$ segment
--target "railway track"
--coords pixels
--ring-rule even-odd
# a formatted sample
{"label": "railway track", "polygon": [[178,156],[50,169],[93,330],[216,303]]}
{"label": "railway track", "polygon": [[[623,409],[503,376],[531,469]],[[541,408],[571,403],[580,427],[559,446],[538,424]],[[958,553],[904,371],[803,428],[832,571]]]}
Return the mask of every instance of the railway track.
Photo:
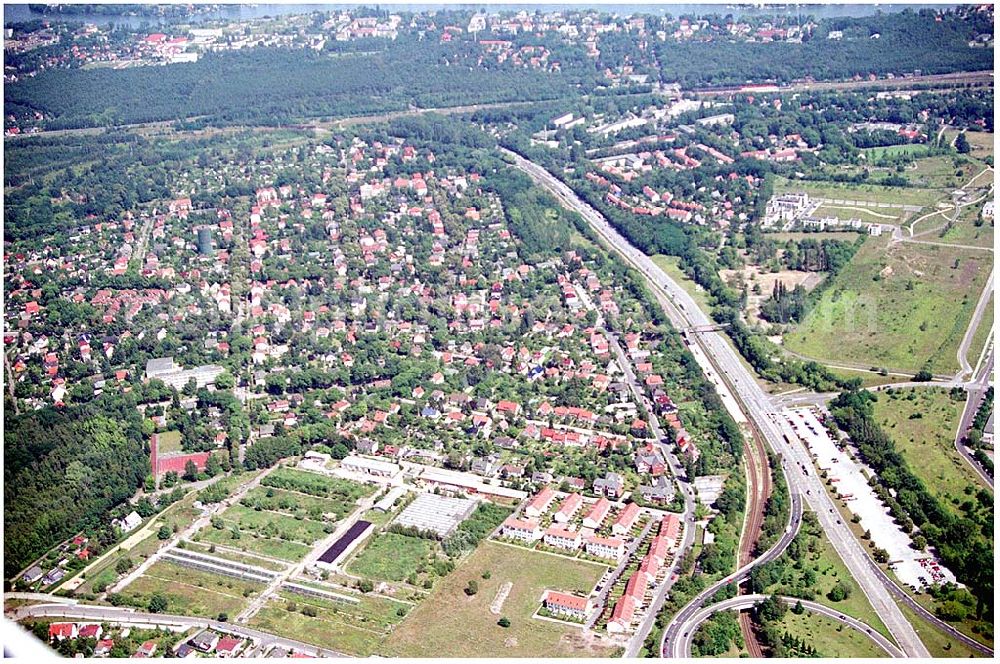
{"label": "railway track", "polygon": [[[748,564],[754,559],[763,524],[766,505],[772,489],[772,483],[767,454],[760,437],[754,432],[744,446],[749,481],[747,513],[748,517],[740,544],[738,565],[743,566]],[[739,617],[739,624],[748,653],[754,658],[763,658],[763,652],[754,632],[749,612],[740,612]],[[747,589],[742,585],[739,590],[740,594],[745,594]]]}
{"label": "railway track", "polygon": [[764,658],[764,653],[753,631],[751,615],[749,611],[743,611],[739,613],[739,623],[746,647],[747,651],[751,658]]}

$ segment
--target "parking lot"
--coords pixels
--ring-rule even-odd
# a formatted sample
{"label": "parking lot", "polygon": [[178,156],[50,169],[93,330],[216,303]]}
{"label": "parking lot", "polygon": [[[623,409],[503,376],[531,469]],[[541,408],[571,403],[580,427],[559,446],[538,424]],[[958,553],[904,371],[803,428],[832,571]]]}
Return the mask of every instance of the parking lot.
{"label": "parking lot", "polygon": [[849,510],[860,517],[860,525],[871,533],[871,537],[875,545],[887,551],[894,571],[902,582],[919,588],[936,583],[955,581],[954,575],[940,564],[931,554],[910,548],[911,539],[894,521],[888,509],[875,493],[862,473],[862,466],[850,458],[846,452],[838,448],[812,409],[785,409],[785,418],[806,443],[816,460],[817,467],[821,470],[826,470],[837,491],[846,502]]}

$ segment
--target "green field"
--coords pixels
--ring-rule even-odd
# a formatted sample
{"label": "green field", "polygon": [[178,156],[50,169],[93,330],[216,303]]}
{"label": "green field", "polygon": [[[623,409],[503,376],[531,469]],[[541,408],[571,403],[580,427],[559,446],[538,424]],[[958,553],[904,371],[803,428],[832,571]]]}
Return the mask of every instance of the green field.
{"label": "green field", "polygon": [[928,650],[932,658],[956,658],[983,657],[983,655],[973,650],[922,618],[904,603],[897,604],[906,618],[913,626],[918,636]]}
{"label": "green field", "polygon": [[695,301],[703,310],[710,311],[712,298],[706,291],[687,276],[679,266],[680,257],[657,254],[650,257],[656,265],[662,269],[684,289]]}
{"label": "green field", "polygon": [[[360,604],[352,605],[281,591],[278,599],[271,600],[250,620],[249,625],[258,629],[358,657],[367,657],[373,655],[394,627],[412,608],[407,604],[369,595],[360,596]],[[314,608],[317,614],[314,618],[300,612],[306,606]],[[290,611],[291,602],[296,610]]]}
{"label": "green field", "polygon": [[942,502],[945,506],[954,508],[952,500],[965,500],[966,487],[977,489],[982,486],[980,478],[961,458],[954,446],[954,438],[964,405],[964,393],[960,400],[951,399],[948,391],[942,388],[922,388],[918,389],[894,390],[892,394],[880,394],[875,407],[875,414],[879,423],[892,438],[913,471]]}
{"label": "green field", "polygon": [[[863,207],[832,205],[822,205],[817,210],[814,216],[819,217],[831,216],[843,220],[859,219],[863,222],[889,224],[899,224],[904,213],[904,210],[889,208],[867,209]],[[857,238],[856,234],[848,241],[853,241]]]}
{"label": "green field", "polygon": [[370,578],[375,580],[402,581],[412,573],[416,573],[421,564],[433,559],[436,546],[431,540],[387,532],[383,532],[371,539],[364,548],[349,564],[345,570],[349,573]]}
{"label": "green field", "polygon": [[158,454],[165,454],[182,451],[182,435],[180,431],[167,431],[158,435]]}
{"label": "green field", "polygon": [[810,240],[822,241],[823,240],[838,240],[852,243],[856,241],[860,233],[848,231],[829,231],[817,232],[796,231],[788,232],[770,233],[765,236],[779,242]]}
{"label": "green field", "polygon": [[908,154],[917,157],[926,154],[927,149],[925,145],[919,144],[903,144],[901,145],[883,146],[863,149],[862,153],[866,155],[869,161],[874,161],[882,158],[888,156],[892,157],[904,154]]}
{"label": "green field", "polygon": [[799,616],[789,610],[778,624],[778,629],[804,641],[816,649],[818,656],[829,658],[858,658],[889,657],[887,653],[870,639],[851,628],[845,626],[830,618],[807,611]]}
{"label": "green field", "polygon": [[231,550],[223,546],[218,546],[212,551],[212,544],[191,541],[185,543],[185,548],[194,551],[206,554],[222,559],[252,565],[274,571],[285,571],[289,566],[274,560],[246,553],[242,553]]}
{"label": "green field", "polygon": [[241,504],[252,509],[259,505],[263,510],[275,511],[294,516],[301,515],[314,520],[322,520],[325,515],[330,515],[331,521],[343,518],[350,514],[355,508],[354,499],[342,497],[330,498],[322,498],[302,493],[270,487],[255,487],[240,500]]}
{"label": "green field", "polygon": [[195,537],[195,541],[220,544],[238,550],[262,555],[292,562],[302,560],[312,547],[300,543],[274,538],[265,537],[246,532],[242,533],[239,539],[234,539],[231,532],[228,528],[220,530],[212,527],[205,527]]}
{"label": "green field", "polygon": [[[811,571],[815,581],[808,587],[815,593],[813,601],[826,605],[868,624],[874,629],[891,638],[888,630],[866,598],[862,589],[854,582],[850,573],[825,534],[816,526],[803,528],[804,533],[809,532],[808,538],[814,542],[805,556],[802,568],[795,568],[793,564],[787,565],[781,581],[767,588],[765,592],[769,594],[789,595],[793,594],[792,588],[805,588],[804,577],[807,569]],[[848,598],[838,602],[831,601],[826,595],[839,581],[846,581],[854,587]]]}
{"label": "green field", "polygon": [[959,248],[903,243],[891,245],[888,237],[867,239],[847,266],[839,272],[801,324],[785,336],[784,343],[788,349],[808,357],[833,363],[850,362],[915,373],[929,363],[932,373],[953,372],[958,368],[956,352],[990,268],[989,257]]}
{"label": "green field", "polygon": [[[793,191],[804,191],[817,198],[837,199],[867,202],[909,205],[928,207],[933,205],[945,192],[913,187],[889,187],[877,185],[845,183],[830,181],[791,180],[779,176],[774,183],[774,193],[778,194]],[[894,209],[886,208],[885,213],[894,213]]]}
{"label": "green field", "polygon": [[167,613],[215,618],[221,613],[225,613],[231,618],[236,616],[252,596],[264,588],[263,584],[240,580],[166,562],[158,561],[141,576],[126,587],[121,594],[131,606],[146,607],[151,594],[159,592],[168,598]]}
{"label": "green field", "polygon": [[[428,598],[414,609],[411,614],[391,635],[378,654],[386,656],[424,657],[453,657],[610,656],[611,646],[600,642],[586,643],[578,628],[533,618],[544,589],[557,589],[569,592],[590,592],[606,567],[488,541],[482,544],[457,569],[442,580]],[[496,624],[500,617],[490,612],[490,607],[500,586],[509,580],[514,584],[499,613],[511,620],[511,626],[505,629]],[[462,591],[473,578],[479,584],[479,592],[470,598]],[[489,580],[481,577],[487,570],[490,574]]]}

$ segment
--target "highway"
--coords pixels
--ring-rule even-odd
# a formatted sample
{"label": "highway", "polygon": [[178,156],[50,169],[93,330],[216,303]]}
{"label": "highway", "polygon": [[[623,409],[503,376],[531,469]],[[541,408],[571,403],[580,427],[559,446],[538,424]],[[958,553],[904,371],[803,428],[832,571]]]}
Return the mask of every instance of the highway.
{"label": "highway", "polygon": [[9,617],[18,622],[28,618],[63,618],[76,621],[97,621],[128,625],[157,625],[187,629],[195,627],[210,628],[216,631],[232,634],[247,639],[253,639],[261,649],[275,645],[325,657],[341,657],[346,656],[341,653],[243,626],[203,618],[165,614],[153,614],[140,612],[133,609],[79,604],[74,605],[58,604],[40,604],[20,607],[8,613]]}
{"label": "highway", "polygon": [[[764,437],[771,449],[783,457],[783,463],[794,471],[788,474],[789,490],[794,502],[797,493],[816,512],[819,522],[860,587],[864,588],[871,604],[907,656],[929,657],[929,653],[893,599],[888,588],[874,571],[867,555],[846,524],[841,522],[839,513],[815,471],[809,453],[782,415],[781,408],[763,391],[737,354],[720,333],[711,331],[693,335],[694,341],[720,370],[719,375],[743,403],[743,410]],[[605,241],[643,274],[654,291],[659,291],[675,306],[667,308],[667,314],[678,328],[712,326],[714,322],[701,310],[690,296],[646,255],[634,247],[609,224],[600,213],[580,199],[571,189],[543,168],[508,150],[503,150],[518,167],[581,215]],[[665,637],[665,650],[669,643]]]}
{"label": "highway", "polygon": [[[811,601],[790,597],[780,597],[784,603],[793,606],[798,602],[807,610],[827,617],[853,629],[871,640],[891,657],[905,657],[904,653],[891,641],[865,623],[855,619],[827,606]],[[741,610],[751,608],[768,597],[764,595],[746,595],[733,598],[705,607],[696,613],[690,622],[691,630],[682,635],[679,648],[684,657],[691,657],[691,648],[697,627],[715,613],[725,610]]]}

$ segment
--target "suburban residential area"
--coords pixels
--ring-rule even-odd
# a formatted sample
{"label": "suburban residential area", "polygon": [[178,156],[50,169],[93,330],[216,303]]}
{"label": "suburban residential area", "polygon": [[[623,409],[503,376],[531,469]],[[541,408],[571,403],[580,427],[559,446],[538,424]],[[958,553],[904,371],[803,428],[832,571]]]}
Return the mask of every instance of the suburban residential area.
{"label": "suburban residential area", "polygon": [[749,6],[549,7],[545,6],[5,5],[4,274],[4,645],[15,657],[625,657],[993,657],[993,368],[994,198],[993,6]]}

